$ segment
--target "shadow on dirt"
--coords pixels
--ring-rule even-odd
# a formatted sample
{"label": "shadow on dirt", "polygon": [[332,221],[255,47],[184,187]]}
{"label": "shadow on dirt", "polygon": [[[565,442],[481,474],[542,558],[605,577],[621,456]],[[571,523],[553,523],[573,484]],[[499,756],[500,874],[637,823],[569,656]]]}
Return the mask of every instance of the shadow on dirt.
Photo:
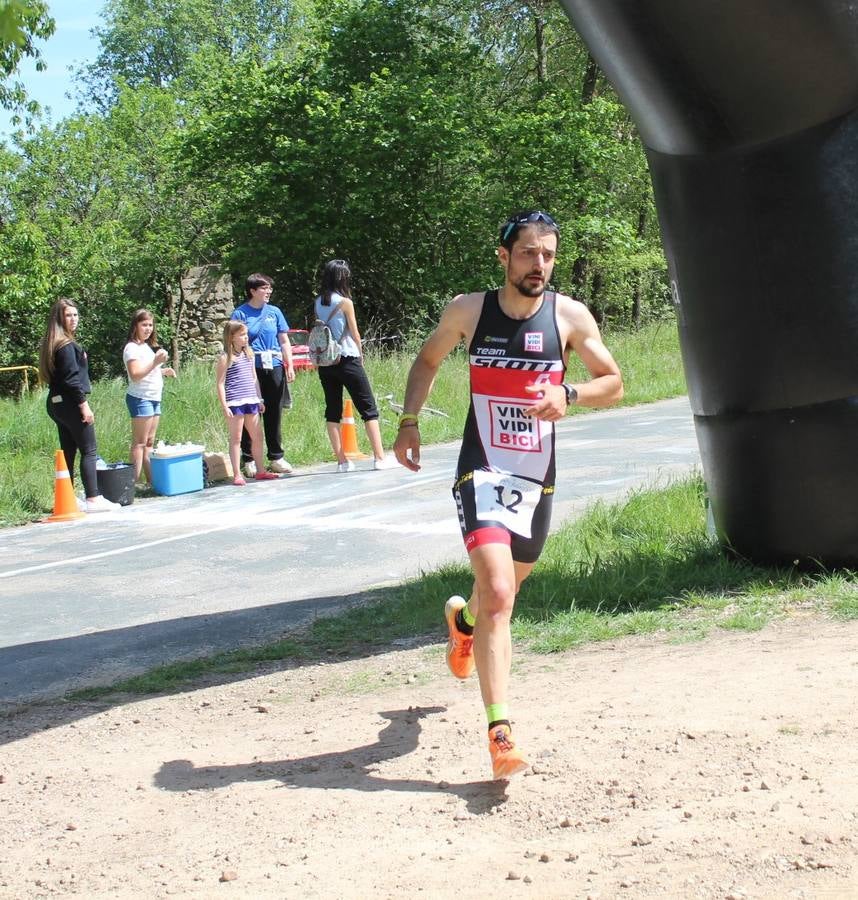
{"label": "shadow on dirt", "polygon": [[[160,691],[160,696],[175,696],[216,685],[226,685],[274,672],[288,673],[305,665],[374,656],[401,647],[413,648],[442,642],[445,636],[436,598],[470,590],[470,576],[465,564],[423,576],[419,585],[409,585],[406,597],[402,587],[383,587],[348,596],[333,596],[171,620],[42,643],[0,648],[0,745],[157,694],[112,692],[93,700],[61,699],[66,692],[83,688],[115,685],[122,680],[151,671],[168,659],[176,663],[202,660],[197,676],[189,671],[180,687]],[[540,622],[568,614],[571,608],[611,615],[682,605],[683,591],[730,592],[745,589],[774,572],[746,564],[736,564],[710,548],[691,546],[671,559],[638,550],[587,566],[566,560],[563,567],[548,560],[529,578],[516,606],[516,614]],[[307,653],[302,638],[315,623],[326,627],[330,619],[339,629],[328,645],[315,640],[315,654]],[[253,661],[208,665],[205,659],[243,649],[258,649]],[[368,645],[356,643],[355,635],[366,634],[368,617],[376,634],[397,636]],[[291,650],[267,646],[281,641],[294,645]],[[339,648],[327,656],[318,648],[332,645]],[[351,611],[353,615],[341,621],[329,618]]]}
{"label": "shadow on dirt", "polygon": [[397,791],[454,794],[466,802],[468,811],[473,814],[485,814],[507,802],[507,781],[485,781],[456,784],[427,780],[384,778],[377,775],[378,768],[383,762],[406,756],[416,750],[421,729],[420,719],[447,711],[445,707],[411,707],[407,709],[382,711],[378,714],[390,722],[381,730],[375,743],[336,752],[280,760],[262,761],[233,765],[195,767],[189,760],[166,761],[155,775],[154,784],[161,789],[174,792],[216,790],[235,783],[278,780],[287,786],[326,790],[339,789],[369,791]]}

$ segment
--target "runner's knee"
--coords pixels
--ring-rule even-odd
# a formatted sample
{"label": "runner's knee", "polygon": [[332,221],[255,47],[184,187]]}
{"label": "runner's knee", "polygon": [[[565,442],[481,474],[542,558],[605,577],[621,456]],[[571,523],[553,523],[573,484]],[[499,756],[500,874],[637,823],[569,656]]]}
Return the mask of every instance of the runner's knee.
{"label": "runner's knee", "polygon": [[500,575],[489,578],[479,586],[479,611],[482,616],[487,616],[494,622],[503,624],[509,621],[512,614],[515,598],[515,585],[505,575]]}

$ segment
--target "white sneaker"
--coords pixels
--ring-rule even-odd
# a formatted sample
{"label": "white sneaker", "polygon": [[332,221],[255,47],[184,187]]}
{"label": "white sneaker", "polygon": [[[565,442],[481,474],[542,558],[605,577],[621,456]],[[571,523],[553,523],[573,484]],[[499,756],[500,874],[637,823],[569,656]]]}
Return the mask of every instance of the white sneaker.
{"label": "white sneaker", "polygon": [[398,468],[399,464],[393,455],[387,455],[380,459],[375,457],[373,465],[374,470],[385,470]]}
{"label": "white sneaker", "polygon": [[284,457],[279,459],[273,460],[270,462],[268,467],[271,472],[282,474],[289,474],[293,472],[293,467]]}
{"label": "white sneaker", "polygon": [[254,478],[257,472],[256,464],[252,460],[244,463],[242,467],[244,474],[246,478]]}
{"label": "white sneaker", "polygon": [[108,500],[100,494],[98,496],[86,499],[86,513],[112,512],[120,509],[120,504]]}
{"label": "white sneaker", "polygon": [[76,500],[78,511],[83,512],[87,512],[86,500],[81,496],[76,496]]}
{"label": "white sneaker", "polygon": [[338,473],[343,473],[355,471],[355,466],[352,460],[347,460],[346,462],[337,464],[336,471]]}

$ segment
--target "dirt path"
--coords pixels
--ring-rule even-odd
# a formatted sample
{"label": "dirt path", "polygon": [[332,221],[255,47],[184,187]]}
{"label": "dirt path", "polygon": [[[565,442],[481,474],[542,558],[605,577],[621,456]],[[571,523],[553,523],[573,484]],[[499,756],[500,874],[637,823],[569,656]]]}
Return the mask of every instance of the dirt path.
{"label": "dirt path", "polygon": [[518,737],[533,761],[533,771],[507,785],[488,781],[477,683],[458,684],[444,675],[441,645],[414,647],[360,660],[274,672],[172,696],[101,706],[60,704],[30,709],[0,723],[0,896],[305,898],[368,897],[648,898],[653,897],[858,898],[858,625],[808,618],[771,626],[757,634],[719,634],[701,643],[673,645],[657,638],[596,645],[554,657],[517,657],[512,704]]}

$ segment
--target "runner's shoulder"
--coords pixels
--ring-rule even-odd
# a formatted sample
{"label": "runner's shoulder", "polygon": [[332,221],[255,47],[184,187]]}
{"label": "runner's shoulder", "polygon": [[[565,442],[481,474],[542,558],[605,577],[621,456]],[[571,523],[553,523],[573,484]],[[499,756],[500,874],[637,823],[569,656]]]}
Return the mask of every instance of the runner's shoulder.
{"label": "runner's shoulder", "polygon": [[470,292],[456,295],[450,302],[445,311],[445,315],[450,319],[460,322],[476,322],[481,311],[485,292]]}
{"label": "runner's shoulder", "polygon": [[586,305],[582,302],[568,295],[556,291],[555,296],[555,302],[558,310],[562,313],[577,313],[581,311],[587,311]]}
{"label": "runner's shoulder", "polygon": [[468,309],[481,307],[486,293],[485,291],[477,291],[479,292],[462,293],[455,296],[451,302],[450,306],[454,305],[459,307]]}
{"label": "runner's shoulder", "polygon": [[555,301],[558,318],[566,321],[570,327],[577,329],[583,328],[588,331],[595,325],[595,321],[588,307],[582,302],[564,294],[557,293]]}

